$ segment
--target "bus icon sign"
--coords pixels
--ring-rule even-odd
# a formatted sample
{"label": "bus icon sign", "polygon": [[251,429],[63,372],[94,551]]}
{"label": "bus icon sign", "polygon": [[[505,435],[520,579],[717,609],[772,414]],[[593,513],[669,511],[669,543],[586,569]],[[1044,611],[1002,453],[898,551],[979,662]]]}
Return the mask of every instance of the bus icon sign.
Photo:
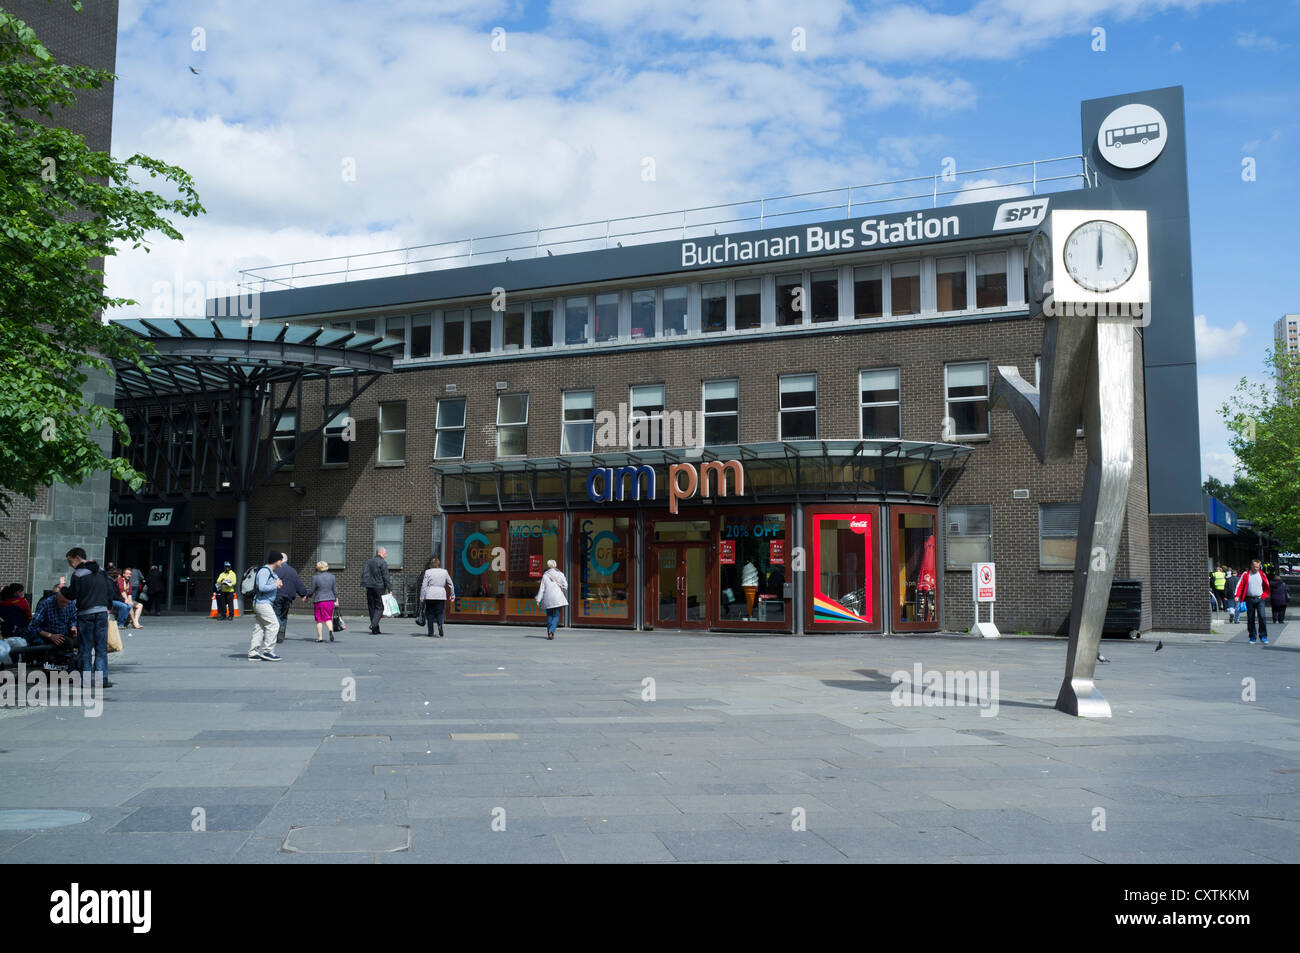
{"label": "bus icon sign", "polygon": [[1167,139],[1167,127],[1163,116],[1152,107],[1139,103],[1133,103],[1115,109],[1103,120],[1098,131],[1097,142],[1098,151],[1107,162],[1119,168],[1132,169],[1140,168],[1155,160],[1162,150]]}

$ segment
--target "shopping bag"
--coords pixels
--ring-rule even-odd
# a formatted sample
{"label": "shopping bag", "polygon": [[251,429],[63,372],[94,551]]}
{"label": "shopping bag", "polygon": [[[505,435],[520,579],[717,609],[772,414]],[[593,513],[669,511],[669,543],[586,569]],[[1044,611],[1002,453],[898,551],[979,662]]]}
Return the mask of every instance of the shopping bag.
{"label": "shopping bag", "polygon": [[396,598],[392,593],[385,593],[382,598],[383,614],[384,617],[395,617],[401,614]]}
{"label": "shopping bag", "polygon": [[117,623],[115,619],[108,619],[108,635],[107,642],[109,654],[122,651],[123,645]]}
{"label": "shopping bag", "polygon": [[338,613],[336,609],[333,615],[331,623],[333,631],[337,633],[345,630],[346,626],[344,620]]}

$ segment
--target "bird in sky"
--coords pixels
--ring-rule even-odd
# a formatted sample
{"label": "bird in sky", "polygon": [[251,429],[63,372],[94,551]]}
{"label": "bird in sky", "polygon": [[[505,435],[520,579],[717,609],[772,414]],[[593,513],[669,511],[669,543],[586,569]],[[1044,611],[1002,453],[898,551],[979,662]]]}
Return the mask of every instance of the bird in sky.
{"label": "bird in sky", "polygon": [[200,73],[200,70],[192,66],[189,67],[191,73],[197,75]]}

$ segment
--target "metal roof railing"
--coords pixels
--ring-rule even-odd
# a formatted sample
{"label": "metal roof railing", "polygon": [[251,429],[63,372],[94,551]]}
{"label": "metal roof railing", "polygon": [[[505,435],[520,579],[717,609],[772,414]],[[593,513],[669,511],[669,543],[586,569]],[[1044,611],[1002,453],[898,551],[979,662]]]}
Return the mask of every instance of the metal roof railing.
{"label": "metal roof railing", "polygon": [[[381,277],[389,277],[480,264],[747,231],[769,227],[846,219],[874,210],[883,213],[993,199],[1003,195],[1036,194],[1096,185],[1083,154],[994,166],[692,208],[524,230],[344,256],[298,261],[240,270],[242,291],[263,292]],[[991,183],[978,180],[979,176],[996,178]]]}

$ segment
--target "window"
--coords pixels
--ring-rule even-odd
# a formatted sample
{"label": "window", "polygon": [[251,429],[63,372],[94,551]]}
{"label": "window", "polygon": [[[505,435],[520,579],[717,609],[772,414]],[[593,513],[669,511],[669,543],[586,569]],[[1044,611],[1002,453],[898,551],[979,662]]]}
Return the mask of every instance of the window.
{"label": "window", "polygon": [[720,381],[707,381],[703,385],[704,419],[704,443],[711,446],[739,444],[738,423],[738,380],[722,380]]}
{"label": "window", "polygon": [[776,276],[776,321],[777,327],[802,324],[804,307],[801,275],[792,275]]}
{"label": "window", "polygon": [[296,449],[297,423],[296,411],[290,410],[285,410],[276,424],[273,439],[273,463],[282,463],[287,467],[292,466],[291,458]]}
{"label": "window", "polygon": [[891,307],[890,311],[892,315],[903,315],[920,314],[920,265],[919,261],[894,262],[890,267]]}
{"label": "window", "polygon": [[597,295],[595,301],[595,342],[602,342],[616,340],[619,335],[619,293]]}
{"label": "window", "polygon": [[631,388],[631,395],[629,419],[631,423],[631,438],[630,442],[633,447],[660,448],[664,446],[664,433],[665,385],[642,385]]}
{"label": "window", "polygon": [[415,314],[411,320],[410,357],[415,358],[426,358],[431,356],[432,350],[432,314]]}
{"label": "window", "polygon": [[655,294],[654,290],[644,290],[631,293],[631,338],[635,340],[646,339],[655,337],[655,311],[656,307]]}
{"label": "window", "polygon": [[1005,252],[979,254],[975,255],[975,307],[980,308],[1005,307],[1008,302],[1007,277],[1007,256]]}
{"label": "window", "polygon": [[504,311],[502,321],[502,345],[504,351],[514,351],[523,349],[525,342],[525,314],[522,307]]}
{"label": "window", "polygon": [[816,374],[780,376],[779,385],[780,405],[779,434],[781,440],[800,439],[816,439]]}
{"label": "window", "polygon": [[854,314],[857,319],[875,318],[883,316],[883,270],[881,265],[874,265],[854,268]]}
{"label": "window", "polygon": [[497,456],[526,456],[527,449],[528,394],[512,394],[498,396],[497,433]]}
{"label": "window", "polygon": [[570,345],[586,343],[588,339],[588,327],[589,303],[587,297],[575,297],[566,299],[565,304],[565,343]]}
{"label": "window", "polygon": [[973,562],[993,562],[991,505],[965,505],[961,506],[946,506],[945,513],[947,530],[945,547],[947,569],[968,570]]}
{"label": "window", "polygon": [[812,315],[812,321],[816,323],[820,322],[835,321],[839,319],[838,271],[834,270],[812,272],[810,280]]}
{"label": "window", "polygon": [[470,353],[486,353],[492,350],[492,319],[493,311],[489,308],[476,308],[472,310],[470,332]]}
{"label": "window", "polygon": [[964,256],[937,260],[936,293],[936,310],[942,312],[961,311],[967,309],[966,278],[966,260]]}
{"label": "window", "polygon": [[435,459],[461,459],[464,454],[466,414],[466,397],[441,399],[437,401]]}
{"label": "window", "polygon": [[944,428],[956,437],[975,437],[988,435],[988,364],[984,362],[945,365],[947,387],[947,415],[951,420],[951,426]]}
{"label": "window", "polygon": [[531,335],[531,347],[536,348],[544,348],[553,346],[554,318],[554,302],[550,300],[532,302],[530,307],[531,313],[530,331]]}
{"label": "window", "polygon": [[727,330],[727,308],[726,283],[720,281],[701,285],[701,326],[704,333]]}
{"label": "window", "polygon": [[346,517],[322,518],[318,520],[318,538],[317,559],[328,563],[331,570],[342,569],[346,563]]}
{"label": "window", "polygon": [[384,337],[401,341],[403,346],[399,354],[405,354],[407,337],[407,316],[390,316],[384,320]]}
{"label": "window", "polygon": [[282,518],[272,518],[267,520],[265,526],[264,544],[259,559],[269,552],[289,553],[291,541],[291,522],[288,517]]}
{"label": "window", "polygon": [[406,401],[380,403],[379,408],[379,443],[378,462],[382,464],[405,463],[407,414]]}
{"label": "window", "polygon": [[376,328],[376,323],[374,318],[360,319],[355,322],[355,330],[360,334],[375,334]]}
{"label": "window", "polygon": [[354,434],[348,433],[346,425],[349,415],[347,409],[339,412],[330,419],[324,430],[322,453],[322,466],[346,466],[349,461],[349,444]]}
{"label": "window", "polygon": [[1074,569],[1076,553],[1079,503],[1063,503],[1049,504],[1039,504],[1040,569]]}
{"label": "window", "polygon": [[562,400],[562,454],[581,453],[591,453],[594,449],[594,391],[590,390],[564,392]]}
{"label": "window", "polygon": [[746,330],[761,327],[761,300],[762,278],[735,280],[735,315],[734,326],[736,330]]}
{"label": "window", "polygon": [[864,370],[860,374],[861,424],[861,435],[862,439],[885,438],[897,438],[901,436],[900,371],[895,369]]}
{"label": "window", "polygon": [[443,322],[443,355],[452,356],[464,353],[465,347],[466,323],[466,312],[462,309],[445,312]]}
{"label": "window", "polygon": [[686,287],[674,287],[665,289],[663,293],[663,334],[668,335],[675,335],[686,334],[688,330],[688,296]]}
{"label": "window", "polygon": [[406,516],[381,516],[374,519],[374,551],[383,547],[386,551],[386,560],[390,568],[401,569],[403,564],[404,525]]}

